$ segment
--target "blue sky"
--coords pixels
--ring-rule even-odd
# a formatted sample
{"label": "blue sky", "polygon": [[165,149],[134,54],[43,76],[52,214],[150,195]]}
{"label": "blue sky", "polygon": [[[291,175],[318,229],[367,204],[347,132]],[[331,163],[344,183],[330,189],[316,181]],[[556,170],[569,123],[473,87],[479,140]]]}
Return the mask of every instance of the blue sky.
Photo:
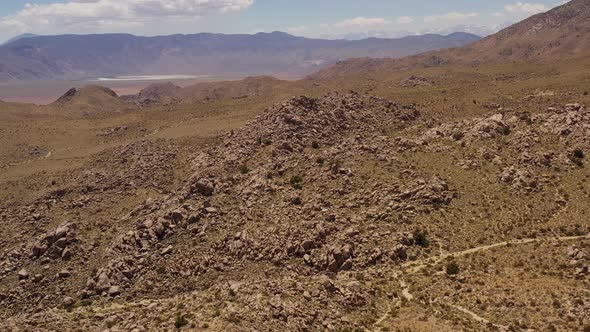
{"label": "blue sky", "polygon": [[158,35],[176,33],[216,32],[229,33],[249,33],[279,30],[310,37],[341,38],[358,38],[366,36],[395,37],[411,34],[432,32],[447,33],[462,30],[482,35],[494,32],[505,26],[534,14],[548,10],[565,2],[561,0],[539,0],[525,1],[503,0],[411,0],[216,0],[0,0],[0,41],[21,33],[29,32],[42,34],[127,32],[142,35]]}

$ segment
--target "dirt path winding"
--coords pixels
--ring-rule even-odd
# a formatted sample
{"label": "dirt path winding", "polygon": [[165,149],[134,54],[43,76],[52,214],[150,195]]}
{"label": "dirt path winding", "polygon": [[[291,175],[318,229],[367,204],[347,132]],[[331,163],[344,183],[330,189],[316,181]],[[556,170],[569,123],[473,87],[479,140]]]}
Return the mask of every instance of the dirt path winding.
{"label": "dirt path winding", "polygon": [[[441,253],[440,255],[417,261],[409,262],[402,265],[400,270],[393,271],[394,276],[398,281],[402,289],[402,295],[405,300],[409,301],[413,301],[415,297],[410,293],[410,287],[400,275],[405,274],[414,274],[419,272],[432,264],[436,264],[450,257],[456,258],[466,256],[471,254],[511,245],[520,245],[532,243],[537,243],[551,240],[564,241],[569,241],[585,239],[590,239],[590,234],[579,236],[553,237],[547,238],[531,238],[505,241],[468,249],[462,251],[451,253]],[[473,320],[483,324],[490,324],[501,330],[508,330],[506,326],[493,323],[478,314],[458,305],[446,302],[439,303],[448,306],[468,316]],[[373,324],[373,331],[379,331],[378,325],[385,321],[389,315],[392,306],[389,306],[387,311]]]}

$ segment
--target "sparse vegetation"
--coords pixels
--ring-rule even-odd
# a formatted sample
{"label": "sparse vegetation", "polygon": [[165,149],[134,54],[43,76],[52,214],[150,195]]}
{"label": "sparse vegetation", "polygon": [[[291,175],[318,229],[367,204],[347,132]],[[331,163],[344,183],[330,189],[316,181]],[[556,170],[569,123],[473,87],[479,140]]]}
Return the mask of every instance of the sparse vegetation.
{"label": "sparse vegetation", "polygon": [[302,184],[303,180],[302,176],[296,175],[292,177],[291,176],[290,183],[294,189],[299,190],[303,189],[302,188]]}
{"label": "sparse vegetation", "polygon": [[422,230],[418,229],[413,232],[414,243],[417,245],[421,247],[427,247],[431,244],[430,243],[427,237],[427,233]]}
{"label": "sparse vegetation", "polygon": [[245,175],[249,173],[250,172],[250,168],[246,165],[241,165],[243,166],[240,166],[239,170],[240,174]]}
{"label": "sparse vegetation", "polygon": [[460,273],[460,268],[457,262],[455,261],[450,261],[446,266],[446,274],[449,275],[456,275]]}
{"label": "sparse vegetation", "polygon": [[264,137],[258,137],[257,141],[258,145],[268,146],[272,144],[272,140],[270,138]]}
{"label": "sparse vegetation", "polygon": [[185,316],[180,313],[178,313],[175,320],[175,324],[174,324],[176,329],[180,329],[185,326],[189,323]]}
{"label": "sparse vegetation", "polygon": [[580,149],[575,149],[572,153],[570,157],[570,160],[575,164],[580,167],[583,167],[584,163],[583,160],[585,157],[585,156],[584,152]]}

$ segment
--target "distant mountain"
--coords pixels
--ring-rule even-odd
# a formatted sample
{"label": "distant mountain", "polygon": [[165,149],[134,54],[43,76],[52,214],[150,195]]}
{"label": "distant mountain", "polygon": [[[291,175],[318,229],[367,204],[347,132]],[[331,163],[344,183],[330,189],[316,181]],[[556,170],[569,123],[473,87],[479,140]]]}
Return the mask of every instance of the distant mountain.
{"label": "distant mountain", "polygon": [[34,37],[38,36],[38,35],[30,33],[26,33],[14,37],[8,40],[1,44],[0,45],[2,45],[10,43],[21,39]]}
{"label": "distant mountain", "polygon": [[309,78],[324,78],[399,70],[403,68],[420,67],[428,67],[453,64],[499,63],[509,61],[538,61],[573,57],[586,56],[590,54],[590,0],[574,0],[547,12],[535,15],[476,42],[460,47],[449,49],[433,51],[397,59],[379,59],[357,58],[347,60],[313,74]]}
{"label": "distant mountain", "polygon": [[445,36],[433,34],[392,39],[370,38],[356,41],[311,39],[293,36],[282,32],[248,35],[232,35],[204,33],[191,35],[177,35],[153,37],[141,37],[124,34],[42,36],[20,39],[0,47],[0,80],[21,79],[82,78],[86,77],[128,75],[173,74],[222,75],[304,75],[351,57],[400,57],[445,48],[461,46],[479,40],[478,36],[462,33]]}

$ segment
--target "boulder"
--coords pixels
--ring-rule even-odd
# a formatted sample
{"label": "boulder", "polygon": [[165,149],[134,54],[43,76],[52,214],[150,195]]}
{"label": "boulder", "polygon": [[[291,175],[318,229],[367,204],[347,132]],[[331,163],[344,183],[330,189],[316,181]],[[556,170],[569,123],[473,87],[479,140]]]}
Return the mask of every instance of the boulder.
{"label": "boulder", "polygon": [[67,278],[71,276],[71,272],[69,270],[65,269],[63,270],[61,270],[58,274],[59,277],[62,278]]}
{"label": "boulder", "polygon": [[214,186],[211,181],[210,181],[206,179],[201,179],[196,182],[194,186],[194,190],[198,193],[204,196],[209,196],[213,195],[215,187]]}
{"label": "boulder", "polygon": [[172,253],[173,249],[172,245],[170,245],[168,246],[161,251],[161,255],[167,255],[171,253]]}
{"label": "boulder", "polygon": [[65,297],[62,302],[62,304],[64,308],[68,309],[73,307],[75,303],[75,300],[71,297]]}
{"label": "boulder", "polygon": [[99,274],[96,284],[94,287],[98,294],[106,291],[110,289],[111,285],[111,283],[108,276],[104,271],[103,273]]}
{"label": "boulder", "polygon": [[29,272],[27,270],[23,268],[18,272],[18,276],[19,280],[24,280],[29,278]]}
{"label": "boulder", "polygon": [[113,297],[117,296],[121,294],[120,289],[118,286],[111,286],[108,291],[107,294],[112,297]]}

